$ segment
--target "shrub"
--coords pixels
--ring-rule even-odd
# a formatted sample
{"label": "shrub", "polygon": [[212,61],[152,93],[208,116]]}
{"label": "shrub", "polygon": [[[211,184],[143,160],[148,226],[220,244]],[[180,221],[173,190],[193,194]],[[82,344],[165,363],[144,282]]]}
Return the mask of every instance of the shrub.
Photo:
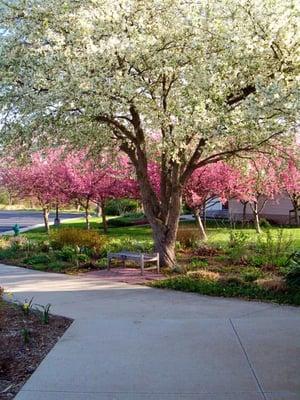
{"label": "shrub", "polygon": [[12,236],[9,241],[10,247],[16,250],[22,250],[24,249],[29,250],[30,248],[30,244],[32,244],[27,237],[23,236]]}
{"label": "shrub", "polygon": [[38,269],[41,270],[41,269],[46,270],[57,272],[60,272],[65,270],[65,269],[69,268],[69,265],[66,265],[59,261],[52,261],[44,268],[40,268],[40,265]]}
{"label": "shrub", "polygon": [[151,240],[147,240],[139,241],[132,239],[128,237],[120,237],[122,238],[117,238],[113,239],[108,242],[103,246],[102,251],[100,255],[104,257],[110,252],[118,252],[123,250],[148,253],[153,251],[153,244]]}
{"label": "shrub", "polygon": [[247,268],[242,271],[240,275],[245,282],[253,282],[262,277],[263,274],[262,271],[257,268]]}
{"label": "shrub", "polygon": [[30,265],[45,264],[49,264],[51,261],[51,257],[47,254],[41,253],[37,253],[39,254],[35,254],[28,257],[23,260],[24,263]]}
{"label": "shrub", "polygon": [[271,228],[271,224],[267,219],[263,218],[261,218],[260,221],[260,227],[263,228],[267,229]]}
{"label": "shrub", "polygon": [[97,259],[96,266],[97,268],[102,269],[107,269],[108,263],[108,262],[107,258],[102,258],[98,260]]}
{"label": "shrub", "polygon": [[60,250],[55,251],[55,256],[58,260],[67,261],[74,261],[76,257],[76,249],[73,247],[69,246],[65,246]]}
{"label": "shrub", "polygon": [[127,213],[136,212],[137,212],[139,208],[139,204],[138,201],[130,199],[112,199],[114,200],[109,200],[106,205],[105,210],[107,215],[123,215]]}
{"label": "shrub", "polygon": [[300,288],[300,266],[296,267],[295,267],[288,272],[285,277],[285,280],[288,286],[299,288]]}
{"label": "shrub", "polygon": [[275,231],[267,230],[263,233],[258,236],[257,242],[255,248],[258,254],[262,256],[263,264],[261,265],[272,265],[280,267],[286,263],[287,259],[287,255],[293,244],[293,241],[291,235],[285,236],[283,229],[279,229]]}
{"label": "shrub", "polygon": [[121,227],[132,226],[136,225],[147,224],[148,222],[144,214],[132,213],[129,214],[122,217],[114,218],[113,218],[108,221],[109,226],[112,227]]}
{"label": "shrub", "polygon": [[186,249],[191,248],[197,248],[200,243],[199,235],[199,231],[197,229],[185,228],[179,228],[177,234],[177,242],[179,242],[182,247]]}
{"label": "shrub", "polygon": [[228,248],[227,252],[229,261],[232,262],[236,263],[241,261],[243,257],[245,257],[249,237],[245,232],[241,231],[237,231],[231,230],[228,244]]}
{"label": "shrub", "polygon": [[61,229],[53,230],[50,234],[50,240],[53,248],[61,250],[65,246],[70,246],[74,248],[78,248],[81,252],[85,248],[92,250],[96,253],[100,252],[103,248],[107,240],[104,236],[102,236],[95,230],[87,230],[75,228],[59,228]]}

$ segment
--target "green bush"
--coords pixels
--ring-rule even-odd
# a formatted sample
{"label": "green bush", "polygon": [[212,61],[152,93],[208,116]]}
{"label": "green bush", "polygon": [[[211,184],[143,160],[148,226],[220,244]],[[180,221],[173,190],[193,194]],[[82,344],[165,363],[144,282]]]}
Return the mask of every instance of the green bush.
{"label": "green bush", "polygon": [[293,240],[291,236],[292,235],[286,236],[283,229],[279,229],[275,231],[267,230],[259,235],[254,249],[258,254],[258,255],[262,256],[263,265],[268,265],[281,267],[285,264],[288,258],[288,254],[291,249],[293,245]]}
{"label": "green bush", "polygon": [[76,252],[75,248],[70,246],[65,246],[60,250],[55,251],[55,256],[58,260],[65,261],[74,261],[76,258],[77,253]]}
{"label": "green bush", "polygon": [[109,219],[108,224],[111,227],[120,227],[133,226],[139,224],[147,224],[147,222],[148,222],[143,213],[131,213],[129,214],[121,217]]}
{"label": "green bush", "polygon": [[228,256],[228,259],[230,262],[237,263],[239,262],[245,257],[248,244],[249,237],[245,232],[241,231],[239,231],[231,230],[230,233],[227,251],[226,252]]}
{"label": "green bush", "polygon": [[285,280],[288,286],[299,288],[300,288],[300,251],[295,251],[289,258],[286,267],[287,267],[287,271],[285,276]]}
{"label": "green bush", "polygon": [[151,240],[147,240],[139,241],[132,239],[128,237],[122,237],[120,238],[116,238],[111,240],[104,245],[101,253],[100,254],[101,257],[106,257],[107,253],[114,252],[119,252],[123,250],[138,252],[148,253],[153,252],[153,244]]}
{"label": "green bush", "polygon": [[131,199],[113,199],[108,201],[105,207],[106,214],[114,216],[115,215],[125,215],[126,213],[137,212],[139,208],[139,204],[138,201]]}
{"label": "green bush", "polygon": [[23,260],[24,263],[30,265],[44,264],[46,265],[50,263],[52,259],[51,258],[48,254],[42,253],[37,253],[39,254],[35,254],[28,257]]}
{"label": "green bush", "polygon": [[271,228],[271,224],[267,219],[263,218],[261,218],[260,221],[260,227],[265,229],[269,229]]}

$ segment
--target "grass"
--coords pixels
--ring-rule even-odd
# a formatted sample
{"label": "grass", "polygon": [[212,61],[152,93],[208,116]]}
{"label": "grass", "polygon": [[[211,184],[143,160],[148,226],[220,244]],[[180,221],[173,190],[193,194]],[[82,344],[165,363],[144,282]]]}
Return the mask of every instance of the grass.
{"label": "grass", "polygon": [[[151,239],[151,230],[149,226],[128,226],[126,227],[110,227],[108,234],[110,238],[118,238],[126,236],[136,240],[146,240]],[[46,240],[48,236],[44,228],[37,228],[22,234],[29,239],[40,241]],[[63,221],[61,225],[64,227],[68,227],[81,229],[85,229],[86,226],[84,218],[77,218],[71,220]],[[102,217],[90,217],[90,223],[91,229],[99,230],[99,233],[103,234],[102,223]],[[108,219],[116,219],[116,217],[108,217]],[[51,227],[51,229],[58,229],[55,227]]]}

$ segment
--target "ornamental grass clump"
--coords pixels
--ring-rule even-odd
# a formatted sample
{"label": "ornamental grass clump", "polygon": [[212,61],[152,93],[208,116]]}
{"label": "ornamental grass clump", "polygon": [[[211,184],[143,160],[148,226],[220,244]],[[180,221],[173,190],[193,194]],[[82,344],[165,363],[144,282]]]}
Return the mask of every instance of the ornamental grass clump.
{"label": "ornamental grass clump", "polygon": [[95,253],[99,253],[102,249],[107,241],[105,237],[101,235],[95,230],[87,230],[75,228],[60,228],[62,229],[53,230],[50,234],[50,241],[53,248],[60,250],[67,246],[78,248],[81,252],[85,249],[89,249]]}

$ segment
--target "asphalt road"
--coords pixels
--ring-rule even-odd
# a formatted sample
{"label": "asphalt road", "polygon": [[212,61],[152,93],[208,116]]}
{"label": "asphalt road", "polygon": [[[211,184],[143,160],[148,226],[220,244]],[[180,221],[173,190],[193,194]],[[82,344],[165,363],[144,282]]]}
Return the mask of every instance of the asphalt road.
{"label": "asphalt road", "polygon": [[[0,232],[10,231],[15,224],[19,224],[20,228],[28,227],[34,225],[43,223],[43,216],[42,212],[34,211],[18,211],[20,210],[12,211],[8,211],[0,211]],[[76,218],[80,216],[78,213],[61,213],[59,217],[65,219],[72,218]],[[51,213],[49,220],[53,221],[55,217],[55,213]]]}

